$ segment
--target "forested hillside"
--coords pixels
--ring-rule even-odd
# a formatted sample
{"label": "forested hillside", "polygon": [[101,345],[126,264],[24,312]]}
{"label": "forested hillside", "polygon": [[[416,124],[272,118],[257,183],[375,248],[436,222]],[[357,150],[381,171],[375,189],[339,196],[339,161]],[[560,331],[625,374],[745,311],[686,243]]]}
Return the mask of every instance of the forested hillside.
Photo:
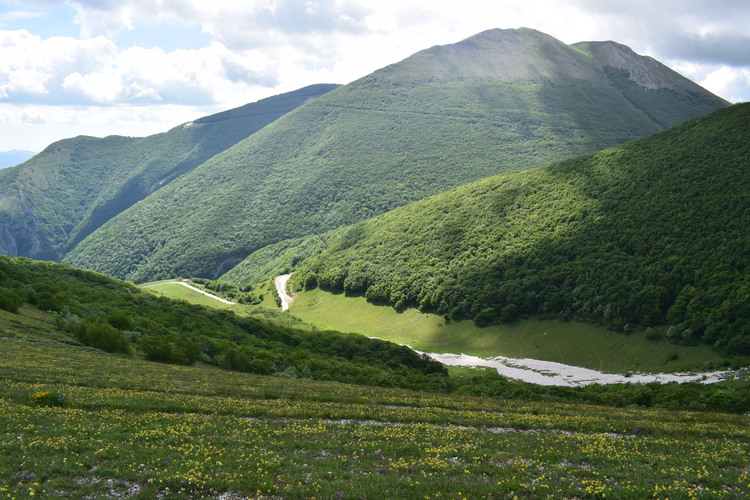
{"label": "forested hillside", "polygon": [[597,42],[572,47],[536,30],[490,30],[453,45],[434,47],[331,92],[295,110],[116,217],[79,244],[65,259],[67,263],[139,282],[179,275],[217,277],[260,248],[286,239],[314,234],[352,223],[482,177],[506,171],[526,169],[615,145],[725,106],[725,102],[649,58],[638,56],[624,46],[603,42],[602,54],[596,51]]}
{"label": "forested hillside", "polygon": [[674,342],[714,344],[724,354],[750,354],[750,104],[739,104],[646,138],[571,160],[531,170],[487,178],[338,231],[322,240],[328,250],[310,259],[292,276],[297,288],[318,286],[349,293],[365,294],[371,301],[391,303],[398,309],[412,305],[453,318],[473,317],[478,324],[512,320],[529,315],[597,321],[621,332],[654,325],[672,325],[667,334]]}
{"label": "forested hillside", "polygon": [[[286,319],[271,317],[261,311],[248,311],[242,316],[230,312],[199,306],[154,295],[135,286],[91,271],[84,271],[53,263],[0,256],[0,309],[17,313],[25,306],[52,313],[59,332],[57,340],[64,343],[83,344],[109,352],[142,355],[147,360],[186,365],[191,365],[197,361],[238,371],[392,386],[397,385],[425,388],[438,384],[446,373],[442,365],[417,354],[406,347],[357,335],[326,331],[314,331]],[[12,323],[25,332],[38,330],[38,326],[18,320]],[[15,337],[13,330],[2,328],[3,337]]]}
{"label": "forested hillside", "polygon": [[336,87],[332,85],[316,85],[186,123],[167,132],[143,138],[112,136],[104,138],[78,137],[57,142],[20,166],[0,171],[0,253],[54,260],[59,260],[82,239],[111,218],[213,156],[252,134],[296,107]]}

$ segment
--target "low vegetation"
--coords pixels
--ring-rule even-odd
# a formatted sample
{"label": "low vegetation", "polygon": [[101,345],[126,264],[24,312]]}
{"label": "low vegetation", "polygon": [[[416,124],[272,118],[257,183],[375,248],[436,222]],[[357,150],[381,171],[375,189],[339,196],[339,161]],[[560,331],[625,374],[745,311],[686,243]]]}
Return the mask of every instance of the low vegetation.
{"label": "low vegetation", "polygon": [[0,496],[14,498],[67,496],[137,498],[383,498],[515,498],[536,497],[691,498],[740,497],[750,482],[750,428],[747,415],[621,408],[437,394],[238,373],[201,365],[190,367],[152,363],[45,339],[26,330],[25,336],[0,338]]}

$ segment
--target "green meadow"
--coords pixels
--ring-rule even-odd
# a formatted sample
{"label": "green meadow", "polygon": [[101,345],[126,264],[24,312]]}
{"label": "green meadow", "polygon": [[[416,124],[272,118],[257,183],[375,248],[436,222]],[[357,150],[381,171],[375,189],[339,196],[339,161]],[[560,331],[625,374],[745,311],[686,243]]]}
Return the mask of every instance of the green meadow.
{"label": "green meadow", "polygon": [[170,298],[184,300],[194,304],[226,309],[235,309],[233,305],[224,303],[187,287],[178,283],[173,280],[166,280],[164,281],[154,282],[141,285],[141,287],[157,294],[165,296]]}
{"label": "green meadow", "polygon": [[[274,284],[274,280],[268,280],[255,286],[263,297],[258,307],[240,305],[236,304],[232,305],[224,303],[194,290],[174,282],[177,280],[163,280],[139,285],[139,287],[153,293],[175,299],[184,300],[193,304],[207,306],[222,309],[230,309],[241,315],[244,311],[251,310],[255,312],[273,310],[278,307],[275,298],[277,293]],[[191,282],[188,284],[197,287],[201,285]],[[211,290],[206,291],[213,294]]]}
{"label": "green meadow", "polygon": [[72,345],[56,337],[43,313],[22,309],[23,328],[17,328],[18,317],[0,310],[0,498],[298,498],[629,498],[739,498],[750,486],[750,427],[747,415],[620,408],[437,394],[232,372],[201,365],[191,367],[160,364]]}
{"label": "green meadow", "polygon": [[355,332],[409,345],[416,349],[429,352],[464,353],[481,357],[501,356],[547,360],[609,372],[641,371],[646,372],[664,372],[702,369],[720,364],[724,360],[707,346],[688,347],[670,344],[664,340],[663,331],[656,329],[652,334],[663,338],[651,340],[642,331],[627,335],[610,331],[602,327],[586,323],[528,319],[508,324],[477,327],[472,320],[448,322],[441,316],[410,309],[400,312],[387,305],[374,305],[361,296],[353,297],[315,289],[299,293],[290,306],[290,313],[321,328]]}

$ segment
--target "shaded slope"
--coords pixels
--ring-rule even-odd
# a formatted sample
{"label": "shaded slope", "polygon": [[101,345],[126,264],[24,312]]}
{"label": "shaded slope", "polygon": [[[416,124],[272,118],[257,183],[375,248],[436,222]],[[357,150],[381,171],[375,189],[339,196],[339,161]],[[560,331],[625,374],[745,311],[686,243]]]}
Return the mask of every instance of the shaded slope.
{"label": "shaded slope", "polygon": [[326,236],[326,251],[308,261],[293,277],[298,286],[319,284],[330,289],[365,294],[370,300],[394,304],[397,308],[413,305],[454,317],[473,317],[480,324],[532,315],[595,320],[623,332],[639,326],[670,324],[673,340],[686,343],[706,341],[728,354],[750,354],[750,231],[746,223],[750,218],[750,104],[737,105],[649,137],[594,154],[537,169],[485,179],[399,209]]}
{"label": "shaded slope", "polygon": [[335,85],[318,85],[270,98],[235,109],[199,119],[174,128],[168,132],[143,138],[111,136],[105,138],[79,137],[56,142],[22,165],[0,172],[0,253],[58,260],[81,240],[111,218],[203,162],[248,136],[298,106],[332,89]]}
{"label": "shaded slope", "polygon": [[[125,212],[85,240],[66,258],[67,262],[138,282],[180,275],[216,277],[256,250],[280,240],[313,234],[361,220],[461,184],[504,171],[523,169],[597,150],[658,131],[662,127],[611,83],[602,65],[594,57],[534,30],[491,30],[453,45],[434,47],[338,89],[298,109]],[[727,103],[704,91],[705,103],[684,105],[696,116],[723,106]]]}

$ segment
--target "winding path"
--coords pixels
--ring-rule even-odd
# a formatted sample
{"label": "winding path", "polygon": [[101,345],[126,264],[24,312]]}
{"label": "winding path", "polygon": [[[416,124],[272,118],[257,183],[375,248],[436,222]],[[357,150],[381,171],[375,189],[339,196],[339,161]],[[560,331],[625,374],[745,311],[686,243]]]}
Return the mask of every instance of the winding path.
{"label": "winding path", "polygon": [[288,281],[292,274],[284,274],[275,278],[275,284],[277,292],[281,300],[281,306],[283,311],[288,310],[290,304],[294,298],[286,292],[286,285]]}
{"label": "winding path", "polygon": [[226,304],[233,305],[237,303],[222,298],[205,291],[193,286],[188,283],[184,281],[172,281],[174,282],[160,283],[149,285],[144,286],[144,288],[152,287],[167,284],[179,284],[204,295],[208,297]]}

